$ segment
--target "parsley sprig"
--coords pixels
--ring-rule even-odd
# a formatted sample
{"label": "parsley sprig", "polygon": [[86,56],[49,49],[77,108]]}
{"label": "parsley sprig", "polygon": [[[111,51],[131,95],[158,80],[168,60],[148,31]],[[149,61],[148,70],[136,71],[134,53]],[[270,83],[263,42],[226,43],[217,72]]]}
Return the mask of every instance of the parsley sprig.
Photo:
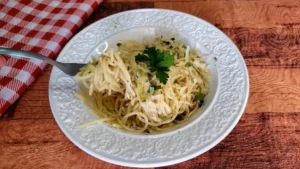
{"label": "parsley sprig", "polygon": [[150,68],[148,69],[152,72],[155,72],[156,77],[160,80],[161,83],[166,84],[167,81],[169,77],[168,73],[169,69],[170,66],[174,65],[174,55],[171,54],[168,50],[162,51],[159,50],[154,47],[147,47],[143,52],[135,56],[136,61],[143,62],[149,62],[150,64]]}

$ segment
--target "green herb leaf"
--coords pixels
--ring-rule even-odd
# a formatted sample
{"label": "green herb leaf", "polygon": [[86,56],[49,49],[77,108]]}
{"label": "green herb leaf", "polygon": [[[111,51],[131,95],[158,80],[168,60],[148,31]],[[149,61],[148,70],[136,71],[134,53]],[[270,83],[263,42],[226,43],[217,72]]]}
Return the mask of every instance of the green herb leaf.
{"label": "green herb leaf", "polygon": [[149,61],[150,61],[149,70],[152,72],[156,72],[156,76],[160,81],[161,83],[166,84],[168,77],[167,71],[169,71],[169,67],[172,65],[174,65],[174,59],[175,61],[174,55],[173,55],[168,51],[161,51],[154,48],[156,47],[146,47],[146,48],[143,53],[144,54],[139,54],[135,56],[136,61],[144,62]]}
{"label": "green herb leaf", "polygon": [[117,45],[119,48],[122,44],[121,43],[117,43]]}
{"label": "green herb leaf", "polygon": [[189,62],[185,65],[189,67],[190,67],[194,65],[190,62]]}
{"label": "green herb leaf", "polygon": [[161,86],[152,86],[154,89],[155,90],[161,89]]}
{"label": "green herb leaf", "polygon": [[155,67],[151,67],[148,69],[152,72],[154,72],[158,69]]}
{"label": "green herb leaf", "polygon": [[169,71],[169,68],[167,67],[159,67],[158,70],[163,71]]}
{"label": "green herb leaf", "polygon": [[196,94],[194,98],[194,101],[201,101],[199,102],[203,101],[206,95],[200,92]]}
{"label": "green herb leaf", "polygon": [[159,62],[164,60],[164,52],[162,52],[158,50],[157,49],[157,53],[156,62],[155,60],[156,64],[159,63]]}
{"label": "green herb leaf", "polygon": [[146,55],[142,54],[139,54],[135,56],[136,61],[144,62],[145,61],[149,61],[150,60]]}
{"label": "green herb leaf", "polygon": [[156,59],[157,52],[155,48],[156,47],[149,47],[151,48],[147,47],[146,48],[143,53],[148,55],[150,59],[151,58],[154,57],[152,58]]}
{"label": "green herb leaf", "polygon": [[156,72],[156,76],[160,81],[161,83],[166,84],[167,80],[169,76],[168,75],[165,71],[161,71],[159,70],[157,71]]}
{"label": "green herb leaf", "polygon": [[174,65],[174,55],[171,55],[169,51],[165,51],[163,53],[164,55],[164,59],[157,64],[157,67],[171,67],[169,66]]}

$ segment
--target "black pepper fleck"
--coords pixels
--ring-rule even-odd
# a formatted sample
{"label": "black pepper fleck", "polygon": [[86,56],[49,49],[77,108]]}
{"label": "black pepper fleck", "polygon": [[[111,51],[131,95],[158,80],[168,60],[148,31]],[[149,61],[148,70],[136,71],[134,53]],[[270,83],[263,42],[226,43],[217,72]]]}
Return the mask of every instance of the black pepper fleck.
{"label": "black pepper fleck", "polygon": [[163,41],[163,43],[167,44],[165,45],[170,45],[170,42],[166,41]]}

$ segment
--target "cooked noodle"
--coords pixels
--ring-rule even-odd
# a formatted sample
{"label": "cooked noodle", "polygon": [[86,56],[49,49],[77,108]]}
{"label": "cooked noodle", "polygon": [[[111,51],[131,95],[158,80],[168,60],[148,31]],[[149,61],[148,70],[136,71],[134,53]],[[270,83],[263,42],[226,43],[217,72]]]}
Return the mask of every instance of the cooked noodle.
{"label": "cooked noodle", "polygon": [[[146,132],[151,133],[164,131],[177,124],[186,121],[199,107],[199,101],[195,101],[195,95],[200,92],[206,96],[209,91],[209,86],[210,74],[206,64],[196,51],[191,50],[189,46],[185,46],[181,41],[176,41],[162,38],[158,38],[154,41],[148,41],[143,44],[132,40],[126,41],[116,50],[110,49],[99,57],[95,59],[81,70],[76,77],[88,90],[90,96],[92,96],[95,103],[91,108],[100,118],[100,120],[114,127],[119,129],[137,133]],[[167,84],[162,84],[150,70],[147,64],[143,62],[138,62],[134,59],[136,55],[143,52],[146,47],[154,47],[159,50],[163,51],[167,50],[175,56],[174,65],[169,68]],[[149,94],[149,90],[152,85],[160,85],[162,89],[158,89]],[[87,102],[86,96],[80,94],[80,98]],[[91,122],[83,125],[83,127],[94,124],[96,122]]]}

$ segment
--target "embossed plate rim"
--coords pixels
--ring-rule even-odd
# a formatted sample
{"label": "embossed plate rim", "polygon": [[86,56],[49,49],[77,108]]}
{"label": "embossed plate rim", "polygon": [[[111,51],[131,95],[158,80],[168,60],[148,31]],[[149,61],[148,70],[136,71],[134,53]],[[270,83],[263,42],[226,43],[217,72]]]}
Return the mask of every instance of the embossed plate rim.
{"label": "embossed plate rim", "polygon": [[[55,68],[53,69],[50,77],[49,88],[49,96],[50,106],[55,119],[57,123],[65,135],[77,146],[84,151],[93,156],[102,160],[112,163],[125,166],[136,167],[156,167],[170,165],[182,162],[190,159],[203,153],[207,151],[213,147],[226,137],[232,130],[236,125],[243,113],[248,99],[249,91],[249,78],[247,68],[245,62],[243,61],[241,53],[231,40],[220,30],[209,23],[201,19],[191,15],[184,13],[176,11],[159,9],[141,9],[137,10],[126,11],[116,14],[110,16],[100,20],[92,24],[73,37],[63,49],[58,57],[58,59],[64,56],[62,56],[76,39],[82,34],[90,29],[95,25],[106,20],[123,15],[132,13],[155,12],[163,12],[180,15],[196,20],[200,23],[209,27],[213,29],[217,32],[220,37],[226,41],[226,44],[229,44],[237,54],[239,58],[239,63],[244,74],[245,78],[245,87],[243,88],[245,93],[243,101],[239,108],[242,111],[238,111],[234,119],[230,119],[231,124],[228,126],[224,126],[227,128],[215,138],[204,145],[203,144],[204,148],[195,150],[189,154],[184,154],[180,157],[176,157],[172,159],[166,161],[154,162],[153,161],[143,162],[133,161],[135,162],[127,162],[130,160],[123,160],[115,158],[109,154],[104,154],[98,153],[94,151],[89,147],[88,147],[75,135],[73,135],[77,133],[71,133],[65,125],[58,116],[57,107],[54,105],[55,103],[53,96],[53,92],[52,88],[55,74]],[[170,137],[169,135],[165,137]]]}

